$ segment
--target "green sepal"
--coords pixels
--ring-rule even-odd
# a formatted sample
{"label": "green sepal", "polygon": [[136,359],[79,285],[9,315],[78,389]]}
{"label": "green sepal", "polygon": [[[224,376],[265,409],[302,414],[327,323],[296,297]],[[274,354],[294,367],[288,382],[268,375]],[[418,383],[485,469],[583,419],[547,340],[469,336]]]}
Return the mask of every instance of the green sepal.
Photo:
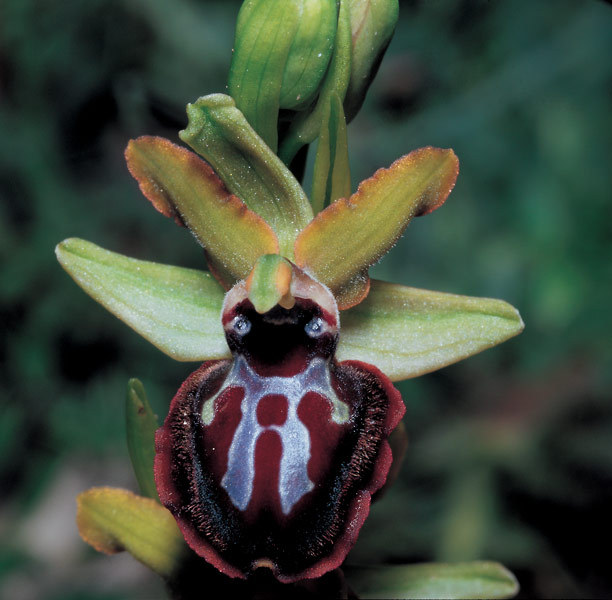
{"label": "green sepal", "polygon": [[77,524],[80,534],[84,541],[100,552],[112,554],[126,550],[145,565],[168,580],[179,568],[184,559],[190,552],[178,527],[174,518],[168,510],[152,499],[138,496],[127,490],[106,487],[88,489],[77,497]]}
{"label": "green sepal", "polygon": [[334,49],[328,70],[321,86],[319,96],[312,110],[298,113],[292,122],[280,143],[278,154],[285,164],[290,164],[301,147],[312,142],[320,133],[325,114],[329,107],[331,94],[336,94],[340,100],[344,101],[350,78],[351,60],[351,34],[350,11],[347,0],[340,0],[337,29]]}
{"label": "green sepal", "polygon": [[399,0],[349,0],[352,35],[351,68],[350,81],[344,102],[344,106],[347,123],[353,119],[363,104],[367,91],[376,74],[385,52],[392,38],[398,18],[399,10]]}
{"label": "green sepal", "polygon": [[313,216],[309,201],[299,183],[283,163],[256,133],[239,110],[231,97],[221,94],[213,94],[199,99],[186,107],[189,120],[188,127],[179,134],[182,139],[209,162],[230,191],[245,202],[249,209],[261,216],[272,228],[278,238],[280,253],[291,260],[293,256],[293,245],[300,230],[306,226]]}
{"label": "green sepal", "polygon": [[486,561],[477,561],[457,564],[429,563],[407,565],[351,567],[345,568],[347,580],[359,598],[407,598],[430,599],[501,599],[514,597],[519,592],[519,585],[514,575],[499,563]]}
{"label": "green sepal", "polygon": [[224,358],[231,356],[220,321],[221,308],[224,296],[223,290],[209,273],[134,259],[104,249],[90,242],[72,237],[60,243],[56,248],[56,255],[61,265],[84,291],[162,351],[177,360],[190,361]]}
{"label": "green sepal", "polygon": [[313,182],[311,200],[314,214],[318,213],[331,203],[340,198],[349,198],[351,191],[351,184],[346,123],[341,100],[337,94],[330,94],[329,105],[321,126],[314,166]]}
{"label": "green sepal", "polygon": [[134,472],[142,495],[158,501],[158,497],[153,472],[155,452],[155,433],[160,424],[149,403],[142,383],[137,379],[133,378],[128,381],[126,400],[126,433],[128,449]]}
{"label": "green sepal", "polygon": [[373,280],[370,291],[365,300],[342,314],[342,332],[337,353],[338,360],[359,360],[376,366],[394,381],[414,377],[440,368],[466,358],[502,342],[520,333],[525,326],[517,310],[505,301],[485,298],[477,298],[424,290]]}
{"label": "green sepal", "polygon": [[266,313],[288,296],[292,277],[292,266],[288,261],[279,255],[263,255],[257,262],[246,283],[248,297],[257,312],[261,314]]}
{"label": "green sepal", "polygon": [[271,149],[276,153],[278,140],[278,119],[282,82],[291,47],[298,27],[301,2],[297,0],[250,0],[243,3],[238,16],[233,53],[228,82],[229,93],[235,100],[237,105],[253,128]]}
{"label": "green sepal", "polygon": [[300,234],[295,245],[296,264],[312,274],[332,291],[340,309],[350,308],[366,296],[369,284],[368,268],[382,257],[397,241],[412,218],[431,212],[443,204],[455,184],[459,167],[457,158],[452,150],[427,147],[416,150],[397,160],[388,168],[379,170],[371,177],[360,184],[356,192],[348,198],[341,198],[319,213]]}

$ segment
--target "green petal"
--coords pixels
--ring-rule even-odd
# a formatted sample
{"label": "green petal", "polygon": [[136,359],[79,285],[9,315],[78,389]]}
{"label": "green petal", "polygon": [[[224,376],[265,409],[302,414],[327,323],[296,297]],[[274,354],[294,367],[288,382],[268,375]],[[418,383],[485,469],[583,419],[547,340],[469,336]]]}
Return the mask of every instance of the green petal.
{"label": "green petal", "polygon": [[[368,286],[367,269],[384,255],[398,239],[412,218],[431,212],[443,203],[454,186],[458,172],[458,161],[453,151],[428,147],[416,150],[394,162],[388,169],[380,169],[371,177],[360,184],[356,193],[349,198],[340,199],[321,212],[302,232],[296,241],[295,252],[296,263],[316,276],[319,281],[328,286],[337,298],[339,307],[345,309],[358,302],[366,295]],[[346,298],[345,287],[350,289],[350,297]]]}
{"label": "green petal", "polygon": [[341,0],[338,15],[338,22],[334,50],[328,70],[322,85],[318,100],[311,111],[303,111],[296,116],[280,145],[278,154],[286,164],[290,164],[301,147],[312,142],[319,135],[332,94],[336,94],[340,100],[344,101],[350,78],[351,60],[351,30],[349,6],[346,0]]}
{"label": "green petal", "polygon": [[354,359],[375,365],[394,381],[417,376],[440,368],[475,354],[502,342],[520,333],[524,325],[517,310],[502,300],[470,297],[418,289],[373,280],[368,297],[360,304],[342,314],[340,342],[337,353],[338,360]]}
{"label": "green petal", "polygon": [[155,452],[155,432],[159,426],[157,418],[153,412],[147,399],[143,384],[137,379],[129,379],[126,401],[126,424],[127,444],[132,464],[139,486],[141,494],[158,501],[158,497],[153,474],[153,468]]}
{"label": "green petal", "polygon": [[209,273],[133,259],[111,252],[84,240],[70,238],[59,244],[56,249],[56,254],[62,266],[85,292],[161,350],[176,360],[193,361],[230,357],[220,320],[224,292]]}
{"label": "green petal", "polygon": [[393,35],[398,18],[399,8],[398,0],[350,0],[350,14],[352,35],[351,76],[344,104],[347,122],[351,121],[360,109],[368,89],[375,76],[384,54]]}
{"label": "green petal", "polygon": [[142,192],[164,215],[178,217],[186,224],[216,264],[220,264],[230,280],[224,282],[228,287],[248,276],[259,255],[278,252],[278,243],[276,237],[268,224],[259,216],[253,212],[237,197],[229,193],[217,176],[207,164],[191,152],[170,142],[164,138],[145,136],[130,141],[126,150],[126,158],[130,172],[139,183]]}
{"label": "green petal", "polygon": [[519,592],[519,585],[513,574],[500,564],[486,561],[478,561],[469,563],[447,564],[426,563],[422,564],[373,567],[352,567],[345,570],[349,584],[360,598],[407,598],[430,599],[457,599],[512,598]]}
{"label": "green petal", "polygon": [[77,496],[77,523],[80,535],[85,541],[101,553],[112,554],[126,550],[138,560],[165,578],[169,578],[180,565],[181,561],[188,553],[188,549],[177,525],[170,512],[152,499],[141,497],[126,490],[104,487],[93,488]]}
{"label": "green petal", "polygon": [[255,132],[235,105],[233,99],[226,95],[216,94],[203,97],[187,107],[189,126],[179,134],[181,138],[208,161],[231,192],[243,200],[249,209],[261,216],[272,228],[278,237],[281,254],[292,260],[294,242],[299,232],[306,226],[313,216],[309,201],[299,183],[283,163]]}
{"label": "green petal", "polygon": [[313,186],[311,201],[315,215],[332,202],[342,197],[349,198],[351,191],[351,185],[346,124],[342,104],[337,94],[333,93],[330,97],[329,106],[322,124],[318,141],[317,152],[314,165]]}
{"label": "green petal", "polygon": [[278,137],[278,118],[282,81],[291,46],[297,30],[301,3],[296,0],[251,0],[243,3],[238,16],[231,67],[228,82],[229,92],[248,121],[269,147],[276,153]]}

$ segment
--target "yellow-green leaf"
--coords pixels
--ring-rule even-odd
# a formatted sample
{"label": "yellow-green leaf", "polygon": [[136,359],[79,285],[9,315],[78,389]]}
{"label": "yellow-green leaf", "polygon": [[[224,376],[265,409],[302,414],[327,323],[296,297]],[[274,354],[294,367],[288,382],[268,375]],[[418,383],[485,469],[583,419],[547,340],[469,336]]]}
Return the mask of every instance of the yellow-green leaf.
{"label": "yellow-green leaf", "polygon": [[180,133],[180,138],[207,160],[231,192],[244,201],[248,208],[262,217],[271,227],[278,237],[281,255],[293,260],[293,245],[298,234],[313,217],[311,206],[300,184],[283,163],[256,133],[236,106],[233,99],[223,94],[214,94],[201,98],[187,107],[189,126]]}
{"label": "yellow-green leaf", "polygon": [[519,592],[519,585],[514,575],[499,563],[483,561],[456,564],[430,563],[407,565],[354,567],[346,569],[347,580],[358,596],[363,599],[389,598],[434,599],[501,599],[514,597]]}
{"label": "yellow-green leaf", "polygon": [[228,287],[247,276],[260,255],[278,252],[278,241],[270,226],[259,216],[247,208],[246,204],[228,191],[210,167],[193,153],[160,137],[145,136],[129,142],[126,152],[126,158],[130,172],[138,182],[143,193],[162,214],[177,216],[192,232],[216,263],[223,265],[225,272],[231,275],[232,280],[224,282]]}
{"label": "yellow-green leaf", "polygon": [[[353,196],[338,200],[324,210],[305,228],[296,241],[295,252],[296,263],[314,274],[318,280],[327,285],[338,299],[339,308],[345,309],[358,302],[366,295],[368,286],[367,269],[384,255],[399,238],[412,218],[431,212],[443,203],[454,186],[458,172],[458,161],[453,151],[427,147],[412,152],[396,161],[388,169],[380,169],[370,178],[362,182]],[[350,301],[344,299],[346,286],[351,289]]]}
{"label": "yellow-green leaf", "polygon": [[126,398],[126,433],[128,449],[134,472],[139,485],[140,491],[143,495],[158,501],[158,497],[153,474],[153,468],[155,453],[155,432],[159,426],[158,421],[147,399],[143,384],[136,378],[129,380]]}
{"label": "yellow-green leaf", "polygon": [[152,499],[138,496],[126,490],[107,487],[91,488],[77,497],[77,523],[80,534],[84,541],[100,552],[112,554],[126,550],[138,560],[165,578],[170,578],[188,552],[187,546],[173,517],[170,512]]}
{"label": "yellow-green leaf", "polygon": [[368,297],[363,302],[342,314],[340,342],[337,353],[338,360],[354,359],[375,365],[395,381],[417,376],[440,368],[468,357],[502,342],[520,333],[524,326],[517,310],[502,300],[470,297],[418,289],[373,280]]}
{"label": "yellow-green leaf", "polygon": [[56,254],[62,266],[85,292],[161,350],[176,360],[191,361],[230,357],[230,352],[226,343],[220,319],[221,309],[224,296],[223,290],[209,273],[133,259],[104,249],[90,242],[72,237],[57,245]]}

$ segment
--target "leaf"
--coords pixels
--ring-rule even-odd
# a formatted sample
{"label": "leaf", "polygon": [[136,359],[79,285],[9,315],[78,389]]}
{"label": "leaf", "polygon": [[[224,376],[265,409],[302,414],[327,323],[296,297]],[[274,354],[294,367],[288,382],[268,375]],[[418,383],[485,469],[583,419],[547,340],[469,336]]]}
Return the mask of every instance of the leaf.
{"label": "leaf", "polygon": [[228,82],[229,92],[248,121],[269,147],[275,152],[277,148],[278,134],[278,118],[282,82],[289,53],[297,30],[301,3],[296,0],[252,0],[243,3],[238,16],[232,60]]}
{"label": "leaf", "polygon": [[283,163],[255,132],[237,108],[233,99],[223,94],[215,94],[200,98],[197,102],[188,105],[189,126],[179,134],[182,139],[209,162],[231,192],[243,200],[249,209],[261,216],[272,228],[278,237],[281,254],[292,261],[294,243],[299,231],[309,223],[313,215],[309,201],[299,183]]}
{"label": "leaf", "polygon": [[444,203],[455,183],[458,172],[458,161],[453,151],[427,147],[412,152],[396,161],[388,169],[380,169],[370,178],[362,182],[355,193],[350,198],[337,200],[317,216],[302,232],[296,241],[295,250],[296,263],[314,274],[323,284],[327,285],[338,299],[339,308],[346,309],[362,300],[367,293],[368,278],[367,269],[384,255],[399,238],[412,218],[431,212]]}
{"label": "leaf", "polygon": [[399,8],[398,0],[349,0],[352,37],[351,68],[351,76],[344,104],[347,122],[351,121],[360,109],[368,89],[378,70],[380,64],[393,35],[398,18]]}
{"label": "leaf", "polygon": [[351,192],[351,186],[346,125],[342,104],[338,96],[334,93],[330,97],[329,107],[321,126],[314,166],[313,187],[311,198],[314,214],[320,212],[325,207],[339,198],[349,196]]}
{"label": "leaf", "polygon": [[524,325],[517,310],[502,300],[470,297],[418,289],[373,280],[368,297],[360,304],[342,314],[340,342],[337,353],[338,360],[358,360],[375,365],[394,381],[417,376],[440,368],[468,357],[502,342],[520,333]]}
{"label": "leaf", "polygon": [[157,418],[153,412],[147,399],[143,384],[137,379],[129,379],[126,400],[126,424],[127,444],[133,468],[142,494],[157,501],[158,497],[153,474],[153,466],[155,454],[155,432],[159,426]]}
{"label": "leaf", "polygon": [[177,216],[192,232],[213,259],[224,266],[225,271],[231,275],[231,281],[225,281],[228,287],[247,276],[260,255],[278,252],[278,242],[269,225],[259,216],[252,211],[237,197],[229,193],[217,176],[207,164],[191,152],[160,137],[144,136],[129,142],[126,152],[126,158],[130,172],[138,182],[143,193],[162,214]]}
{"label": "leaf", "polygon": [[519,585],[513,574],[500,564],[486,561],[451,564],[435,563],[373,567],[352,567],[345,569],[348,581],[358,596],[363,599],[374,598],[448,599],[512,598],[519,592]]}
{"label": "leaf", "polygon": [[351,29],[349,9],[347,0],[341,0],[339,8],[337,29],[334,50],[327,73],[320,89],[319,97],[312,110],[299,113],[292,122],[286,134],[280,144],[278,154],[285,164],[289,164],[303,145],[311,143],[320,133],[325,114],[328,109],[331,95],[336,94],[340,101],[344,101],[350,78],[351,62]]}
{"label": "leaf", "polygon": [[72,237],[57,245],[56,254],[61,265],[84,291],[166,354],[177,360],[186,361],[199,361],[230,356],[220,320],[224,292],[209,273],[133,259],[104,249],[90,242]]}
{"label": "leaf", "polygon": [[77,497],[77,524],[80,534],[84,541],[100,552],[112,554],[126,550],[138,560],[163,577],[169,578],[180,565],[182,559],[188,552],[186,544],[175,521],[170,512],[152,499],[138,496],[126,490],[107,487],[91,488]]}

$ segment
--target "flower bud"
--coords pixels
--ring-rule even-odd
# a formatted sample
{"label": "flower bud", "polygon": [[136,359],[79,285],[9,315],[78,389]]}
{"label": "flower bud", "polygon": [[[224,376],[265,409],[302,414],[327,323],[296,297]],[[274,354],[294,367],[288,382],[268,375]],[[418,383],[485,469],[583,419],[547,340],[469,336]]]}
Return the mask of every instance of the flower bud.
{"label": "flower bud", "polygon": [[247,0],[242,6],[238,18],[233,55],[228,84],[230,94],[251,125],[271,148],[276,151],[278,135],[277,130],[279,108],[284,108],[296,110],[302,109],[314,100],[326,72],[333,48],[337,24],[337,9],[335,0]]}
{"label": "flower bud", "polygon": [[347,122],[353,119],[361,107],[368,89],[377,72],[379,65],[390,42],[398,19],[398,0],[349,0],[352,37],[351,68],[350,80],[344,103],[344,108]]}
{"label": "flower bud", "polygon": [[287,60],[282,81],[280,101],[280,108],[287,109],[299,110],[307,106],[315,99],[329,63],[332,54],[337,25],[337,12],[335,0],[301,0],[301,12],[298,26]]}

